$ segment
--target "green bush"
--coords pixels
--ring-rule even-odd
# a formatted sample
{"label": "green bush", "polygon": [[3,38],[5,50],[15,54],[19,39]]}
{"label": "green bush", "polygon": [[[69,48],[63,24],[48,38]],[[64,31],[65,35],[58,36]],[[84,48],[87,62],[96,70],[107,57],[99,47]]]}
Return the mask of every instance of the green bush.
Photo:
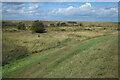
{"label": "green bush", "polygon": [[50,24],[51,27],[55,27],[55,24]]}
{"label": "green bush", "polygon": [[40,21],[37,20],[33,22],[32,28],[33,32],[40,33],[44,33],[45,31],[44,24]]}
{"label": "green bush", "polygon": [[68,21],[68,23],[73,24],[77,24],[77,22],[73,21]]}
{"label": "green bush", "polygon": [[61,31],[67,31],[65,29],[61,29]]}
{"label": "green bush", "polygon": [[18,27],[19,30],[25,30],[26,28],[25,24],[21,22],[20,22],[17,27]]}
{"label": "green bush", "polygon": [[59,22],[55,25],[60,26],[60,22]]}
{"label": "green bush", "polygon": [[62,25],[60,26],[66,26],[68,25],[64,22],[60,24]]}

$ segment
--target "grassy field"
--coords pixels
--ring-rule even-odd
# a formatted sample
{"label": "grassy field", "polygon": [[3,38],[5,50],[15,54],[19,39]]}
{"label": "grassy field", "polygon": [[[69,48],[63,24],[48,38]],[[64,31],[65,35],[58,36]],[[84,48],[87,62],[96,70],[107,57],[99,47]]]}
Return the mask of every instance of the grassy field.
{"label": "grassy field", "polygon": [[[118,36],[117,23],[107,22],[78,22],[76,23],[81,23],[85,26],[70,26],[50,27],[46,27],[46,33],[34,33],[33,34],[31,30],[19,30],[14,26],[8,26],[3,28],[3,39],[2,37],[3,45],[3,69],[2,73],[4,78],[56,78],[114,78],[118,77],[118,47]],[[47,22],[47,21],[43,23],[47,25],[53,23],[58,23],[56,22]],[[26,23],[30,25],[33,22],[26,21],[23,22]],[[13,21],[13,23],[18,23],[14,21]],[[40,37],[37,36],[40,35]]]}

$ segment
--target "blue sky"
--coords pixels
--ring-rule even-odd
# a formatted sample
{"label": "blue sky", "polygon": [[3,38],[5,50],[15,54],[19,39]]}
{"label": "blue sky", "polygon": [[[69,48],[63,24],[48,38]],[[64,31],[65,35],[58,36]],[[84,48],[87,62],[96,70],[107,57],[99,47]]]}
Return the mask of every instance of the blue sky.
{"label": "blue sky", "polygon": [[118,2],[3,2],[2,11],[2,19],[5,20],[36,20],[53,21],[102,21],[117,22],[118,20]]}

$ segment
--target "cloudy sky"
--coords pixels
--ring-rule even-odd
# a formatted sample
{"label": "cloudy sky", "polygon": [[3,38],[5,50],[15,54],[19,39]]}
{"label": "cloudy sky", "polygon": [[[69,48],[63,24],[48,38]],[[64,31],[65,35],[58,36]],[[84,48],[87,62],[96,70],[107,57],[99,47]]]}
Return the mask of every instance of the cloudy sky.
{"label": "cloudy sky", "polygon": [[117,22],[118,20],[118,2],[86,2],[4,2],[2,8],[2,19],[5,20],[37,20],[54,21],[108,21]]}

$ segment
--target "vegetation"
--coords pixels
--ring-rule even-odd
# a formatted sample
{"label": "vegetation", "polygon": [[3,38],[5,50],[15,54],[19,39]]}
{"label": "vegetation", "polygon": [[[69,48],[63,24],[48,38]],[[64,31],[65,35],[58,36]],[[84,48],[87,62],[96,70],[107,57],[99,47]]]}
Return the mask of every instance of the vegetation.
{"label": "vegetation", "polygon": [[[43,78],[48,78],[46,77],[55,78],[59,78],[63,77],[68,78],[73,78],[77,77],[78,78],[83,77],[88,78],[86,77],[97,78],[103,78],[108,77],[112,78],[113,77],[117,77],[117,68],[118,68],[115,62],[117,61],[117,48],[117,44],[115,44],[116,40],[117,40],[117,36],[104,36],[106,37],[101,37],[97,39],[91,40],[87,42],[83,42],[81,45],[77,45],[78,43],[71,46],[68,46],[60,50],[61,49],[54,51],[56,52],[52,51],[48,54],[43,53],[43,55],[39,54],[32,55],[31,57],[27,57],[26,59],[23,59],[15,63],[14,64],[13,66],[7,65],[3,68],[3,76],[6,77],[11,77],[15,78],[16,77],[20,77],[24,78],[29,77],[34,78],[32,77]],[[109,45],[105,45],[106,43],[110,43]],[[106,52],[106,54],[102,54],[105,52]],[[20,71],[21,75],[17,73],[19,73]],[[112,50],[114,47],[114,51]],[[107,49],[104,49],[105,47]],[[47,53],[49,51],[45,52]],[[95,71],[94,72],[94,73],[91,72]],[[89,74],[90,72],[92,74]],[[116,54],[112,54],[115,53],[116,53]],[[108,58],[103,58],[106,57]],[[9,68],[7,67],[10,66]],[[109,71],[110,73],[107,72]],[[72,75],[69,74],[71,73]],[[111,75],[113,76],[108,76]],[[97,49],[96,47],[97,45]],[[112,56],[112,60],[111,58]],[[108,67],[109,65],[109,69]],[[87,73],[88,71],[89,73]],[[81,77],[80,75],[81,73]],[[103,47],[104,45],[104,48]],[[97,52],[94,52],[95,51]],[[7,71],[8,70],[10,71]],[[10,73],[12,74],[9,74]]]}
{"label": "vegetation", "polygon": [[37,21],[34,21],[32,25],[32,28],[33,32],[40,33],[44,33],[45,31],[44,25],[40,20],[40,23],[37,19]]}
{"label": "vegetation", "polygon": [[[2,41],[3,53],[4,53],[2,57],[2,64],[3,66],[7,64],[10,64],[10,62],[23,58],[27,56],[28,56],[28,52],[26,47],[22,46],[18,46],[16,43],[17,41],[5,38],[4,37],[3,35],[3,43]],[[5,47],[5,48],[4,49],[4,47]]]}
{"label": "vegetation", "polygon": [[[30,29],[24,30],[17,30],[17,26],[7,26],[2,29],[3,33],[2,43],[3,47],[3,68],[3,78],[107,78],[114,78],[118,77],[118,64],[118,54],[117,56],[118,48],[117,49],[118,41],[118,34],[117,23],[111,22],[77,22],[78,26],[80,23],[85,25],[82,27],[74,26],[70,26],[67,24],[67,26],[53,27],[49,26],[44,28],[47,32],[44,34],[35,32],[37,33],[32,34]],[[40,27],[41,23],[45,25],[54,24],[61,23],[65,23],[67,22],[60,21],[62,22],[50,21],[38,21],[34,22],[30,21],[21,21],[26,25],[31,25],[33,31],[33,24]],[[16,21],[5,21],[6,25],[8,23],[6,22],[13,23],[20,23]],[[93,25],[95,26],[90,26]]]}
{"label": "vegetation", "polygon": [[80,26],[83,26],[82,22],[81,24],[80,22]]}
{"label": "vegetation", "polygon": [[55,27],[55,24],[50,24],[50,27]]}
{"label": "vegetation", "polygon": [[60,24],[62,25],[60,26],[66,26],[68,25],[64,22]]}
{"label": "vegetation", "polygon": [[19,30],[25,30],[26,28],[25,24],[21,22],[20,22],[17,27],[18,27]]}
{"label": "vegetation", "polygon": [[55,25],[60,26],[60,22],[59,22]]}
{"label": "vegetation", "polygon": [[2,27],[13,26],[17,26],[19,23],[20,22],[16,23],[15,23],[7,21],[2,21]]}
{"label": "vegetation", "polygon": [[73,24],[77,24],[77,22],[73,21],[68,21],[68,23]]}

